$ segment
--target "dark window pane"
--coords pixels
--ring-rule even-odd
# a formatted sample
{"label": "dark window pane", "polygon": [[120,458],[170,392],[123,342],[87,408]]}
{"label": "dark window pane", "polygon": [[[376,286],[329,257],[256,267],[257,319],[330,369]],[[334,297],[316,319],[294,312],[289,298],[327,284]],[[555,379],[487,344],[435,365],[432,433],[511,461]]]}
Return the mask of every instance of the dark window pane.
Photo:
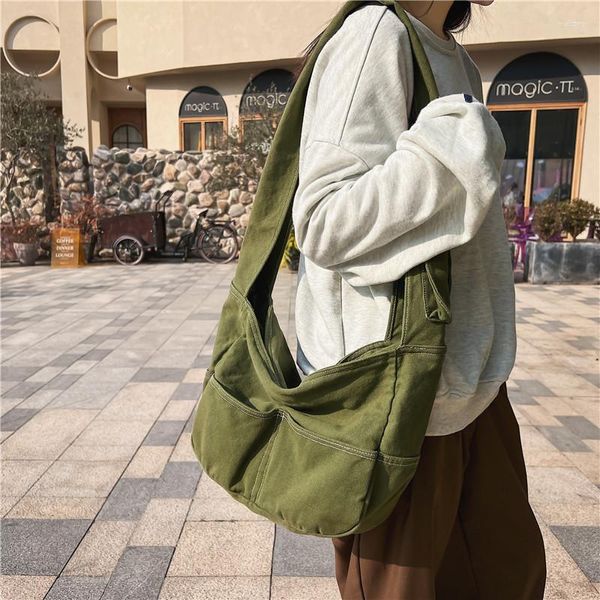
{"label": "dark window pane", "polygon": [[205,145],[206,149],[211,149],[218,148],[221,142],[223,134],[223,122],[205,122]]}
{"label": "dark window pane", "polygon": [[532,199],[535,204],[547,199],[562,200],[568,200],[571,196],[574,157],[577,126],[578,109],[557,109],[553,110],[538,110],[536,126],[532,188]]}
{"label": "dark window pane", "polygon": [[200,131],[201,123],[184,123],[184,150],[186,151],[190,150],[194,151],[199,150],[200,142]]}
{"label": "dark window pane", "polygon": [[531,111],[526,110],[522,111],[491,111],[500,126],[506,143],[506,152],[501,172],[501,186],[500,193],[505,210],[514,213],[514,219],[518,220],[523,217],[523,210],[526,170],[530,127]]}
{"label": "dark window pane", "polygon": [[523,159],[527,158],[530,126],[531,111],[527,110],[521,111],[493,111],[492,114],[499,124],[506,143],[506,159]]}

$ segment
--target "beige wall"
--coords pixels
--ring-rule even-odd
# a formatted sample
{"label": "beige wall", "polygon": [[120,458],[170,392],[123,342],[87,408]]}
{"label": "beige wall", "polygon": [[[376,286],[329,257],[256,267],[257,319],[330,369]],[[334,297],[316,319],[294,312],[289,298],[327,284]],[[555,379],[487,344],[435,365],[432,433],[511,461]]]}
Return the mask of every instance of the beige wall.
{"label": "beige wall", "polygon": [[[341,5],[342,1],[306,0],[197,0],[0,0],[0,25],[2,36],[11,23],[23,15],[38,15],[57,25],[60,31],[61,68],[40,83],[53,104],[62,104],[64,116],[87,129],[81,143],[89,149],[108,141],[107,107],[147,106],[147,143],[153,147],[179,148],[178,108],[184,94],[197,85],[210,85],[222,94],[227,105],[229,128],[236,124],[240,97],[249,76],[270,68],[291,68],[304,48],[326,25]],[[559,52],[574,62],[585,77],[589,98],[582,165],[581,196],[600,203],[600,183],[597,176],[597,163],[600,156],[600,81],[599,64],[600,20],[597,0],[498,0],[490,7],[474,7],[473,22],[464,34],[457,34],[457,39],[468,49],[481,70],[486,94],[493,77],[511,59],[527,52],[546,50]],[[87,63],[83,41],[89,28],[100,19],[117,18],[118,26],[99,32],[92,49],[105,54],[118,52],[118,80],[112,80],[97,74]],[[36,35],[34,28],[19,33],[18,43],[21,48],[55,47],[57,36]],[[3,55],[1,69],[10,69]],[[129,77],[134,91],[125,91]]]}

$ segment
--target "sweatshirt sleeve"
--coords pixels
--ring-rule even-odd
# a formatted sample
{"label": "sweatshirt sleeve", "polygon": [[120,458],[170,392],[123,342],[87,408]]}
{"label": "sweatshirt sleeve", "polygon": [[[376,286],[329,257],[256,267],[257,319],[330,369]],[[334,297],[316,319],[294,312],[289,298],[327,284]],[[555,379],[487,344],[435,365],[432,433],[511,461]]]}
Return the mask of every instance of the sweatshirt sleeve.
{"label": "sweatshirt sleeve", "polygon": [[403,24],[393,15],[376,7],[365,7],[352,14],[325,46],[317,59],[308,91],[306,110],[310,110],[310,120],[303,125],[299,179],[293,206],[293,219],[298,245],[305,258],[323,268],[335,270],[352,286],[374,285],[396,280],[414,266],[442,252],[463,244],[473,238],[498,193],[499,173],[506,146],[499,127],[484,104],[478,101],[467,102],[461,93],[436,98],[425,107],[412,127],[407,129],[407,117],[412,91],[412,67],[408,34]]}

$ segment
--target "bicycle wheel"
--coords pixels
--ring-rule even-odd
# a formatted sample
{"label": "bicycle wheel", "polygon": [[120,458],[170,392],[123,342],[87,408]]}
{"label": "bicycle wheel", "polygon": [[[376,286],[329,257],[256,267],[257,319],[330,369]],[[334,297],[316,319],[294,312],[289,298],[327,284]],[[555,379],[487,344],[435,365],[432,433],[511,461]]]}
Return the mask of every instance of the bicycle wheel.
{"label": "bicycle wheel", "polygon": [[194,247],[195,253],[208,262],[219,263],[225,263],[229,262],[235,258],[239,247],[236,230],[231,226],[224,224],[214,224],[201,232]]}

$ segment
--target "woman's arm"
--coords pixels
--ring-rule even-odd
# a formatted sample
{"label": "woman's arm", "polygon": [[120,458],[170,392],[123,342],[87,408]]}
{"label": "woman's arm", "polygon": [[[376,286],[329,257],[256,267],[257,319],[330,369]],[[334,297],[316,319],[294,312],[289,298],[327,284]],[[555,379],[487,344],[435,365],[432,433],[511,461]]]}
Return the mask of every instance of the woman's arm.
{"label": "woman's arm", "polygon": [[300,164],[300,179],[293,207],[293,220],[299,247],[307,259],[324,268],[337,270],[352,286],[374,285],[397,279],[412,267],[444,251],[465,243],[475,235],[498,191],[499,170],[506,149],[499,126],[481,102],[467,102],[461,93],[436,99],[423,109],[413,127],[406,129],[407,108],[412,90],[412,69],[406,29],[394,15],[373,11],[367,15],[365,6],[361,24],[356,13],[326,45],[315,66],[315,80],[310,83],[307,107],[311,112]]}

